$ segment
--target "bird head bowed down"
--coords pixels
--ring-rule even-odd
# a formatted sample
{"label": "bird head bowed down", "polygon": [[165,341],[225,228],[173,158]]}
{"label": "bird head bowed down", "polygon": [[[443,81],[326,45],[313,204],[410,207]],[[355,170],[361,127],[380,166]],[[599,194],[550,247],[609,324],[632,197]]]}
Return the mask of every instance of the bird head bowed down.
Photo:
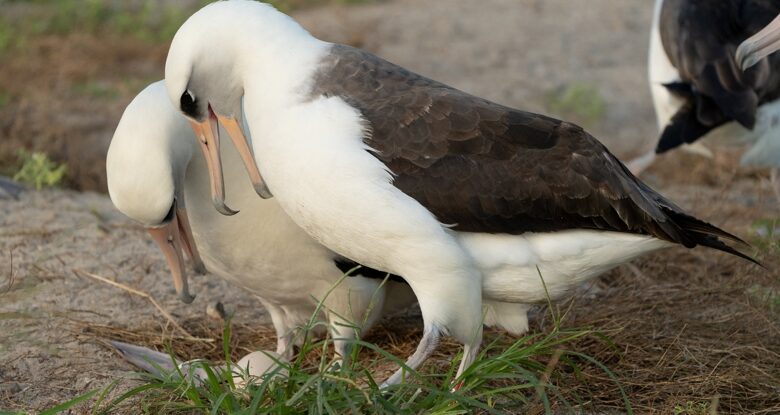
{"label": "bird head bowed down", "polygon": [[221,26],[231,26],[231,20],[242,17],[235,13],[220,13],[219,2],[205,7],[188,19],[177,32],[173,40],[166,63],[165,80],[168,94],[174,106],[187,117],[200,145],[210,173],[212,200],[217,210],[224,215],[232,215],[238,212],[226,206],[221,163],[219,155],[220,136],[218,127],[221,122],[241,156],[256,192],[265,199],[271,198],[272,194],[265,183],[254,160],[250,142],[241,125],[241,102],[244,91],[242,81],[236,72],[240,56],[236,51],[238,39],[226,36],[227,31],[212,30]]}
{"label": "bird head bowed down", "polygon": [[189,222],[182,190],[187,166],[195,150],[193,145],[173,139],[188,133],[187,124],[165,100],[165,92],[162,81],[149,86],[130,103],[121,118],[110,144],[106,162],[108,190],[112,201],[121,212],[144,226],[162,251],[172,274],[176,290],[182,302],[191,303],[195,297],[189,292],[183,257],[183,252],[187,253],[193,262],[195,270],[202,274],[206,271],[197,249]]}

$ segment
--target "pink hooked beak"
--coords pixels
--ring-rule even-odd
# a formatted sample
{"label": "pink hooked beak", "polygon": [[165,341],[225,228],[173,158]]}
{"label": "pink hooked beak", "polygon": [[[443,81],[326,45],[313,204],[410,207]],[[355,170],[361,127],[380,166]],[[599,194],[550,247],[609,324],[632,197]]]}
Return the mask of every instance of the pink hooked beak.
{"label": "pink hooked beak", "polygon": [[186,211],[183,207],[179,208],[174,201],[174,208],[170,221],[162,226],[154,228],[148,228],[148,231],[163,253],[173,278],[176,291],[182,302],[189,304],[194,300],[195,296],[191,295],[189,291],[187,277],[185,272],[183,256],[182,252],[186,250],[196,272],[204,274],[206,270],[198,251],[193,238]]}
{"label": "pink hooked beak", "polygon": [[233,215],[239,212],[229,208],[225,203],[225,195],[222,168],[219,150],[220,141],[219,128],[219,122],[223,125],[242,159],[254,188],[260,197],[267,199],[273,197],[264,181],[255,162],[249,143],[238,122],[235,118],[220,116],[216,115],[209,104],[208,109],[209,116],[203,122],[189,121],[199,141],[210,175],[212,201],[216,209],[224,215]]}

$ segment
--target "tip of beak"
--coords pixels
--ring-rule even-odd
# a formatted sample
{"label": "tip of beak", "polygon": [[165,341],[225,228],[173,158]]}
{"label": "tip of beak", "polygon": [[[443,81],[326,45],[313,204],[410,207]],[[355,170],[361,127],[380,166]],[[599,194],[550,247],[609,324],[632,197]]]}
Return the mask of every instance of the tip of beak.
{"label": "tip of beak", "polygon": [[253,184],[253,186],[256,192],[261,198],[265,199],[269,199],[273,197],[273,195],[268,188],[264,183],[260,183],[258,184]]}
{"label": "tip of beak", "polygon": [[183,303],[187,304],[191,304],[197,296],[191,295],[188,291],[184,291],[180,293],[179,294],[179,298]]}
{"label": "tip of beak", "polygon": [[745,71],[757,63],[759,60],[755,54],[751,45],[747,42],[741,44],[738,48],[735,54],[735,58],[739,65],[742,71]]}
{"label": "tip of beak", "polygon": [[196,261],[198,262],[193,263],[193,268],[196,273],[200,275],[204,275],[208,272],[207,271],[205,264],[201,261]]}
{"label": "tip of beak", "polygon": [[757,56],[753,55],[751,55],[741,61],[741,67],[744,72],[759,62],[760,60]]}
{"label": "tip of beak", "polygon": [[238,210],[234,210],[229,207],[225,204],[224,200],[218,199],[213,199],[213,203],[215,207],[216,210],[220,213],[226,216],[231,216],[236,214],[240,212]]}

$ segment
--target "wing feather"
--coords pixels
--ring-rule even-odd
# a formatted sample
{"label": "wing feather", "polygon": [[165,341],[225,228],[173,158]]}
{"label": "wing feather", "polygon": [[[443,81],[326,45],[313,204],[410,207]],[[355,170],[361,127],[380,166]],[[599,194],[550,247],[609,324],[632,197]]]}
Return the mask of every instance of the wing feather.
{"label": "wing feather", "polygon": [[672,203],[639,181],[598,141],[578,126],[541,115],[516,110],[479,98],[416,74],[361,50],[341,45],[334,45],[330,54],[323,62],[313,84],[312,96],[339,96],[360,111],[372,130],[363,140],[395,175],[394,185],[434,213],[441,222],[465,232],[519,233],[573,229],[595,229],[645,234],[690,246],[703,243],[704,235],[715,239],[725,233],[714,226],[695,220],[682,221],[696,227],[694,232],[689,232],[671,217],[673,212],[681,218],[690,218]]}

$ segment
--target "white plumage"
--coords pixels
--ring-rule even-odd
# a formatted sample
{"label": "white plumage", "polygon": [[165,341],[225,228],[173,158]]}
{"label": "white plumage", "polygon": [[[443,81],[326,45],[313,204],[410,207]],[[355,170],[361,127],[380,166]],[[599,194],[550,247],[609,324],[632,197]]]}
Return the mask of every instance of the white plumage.
{"label": "white plumage", "polygon": [[[557,298],[585,280],[647,252],[668,246],[672,243],[637,233],[573,229],[511,235],[493,232],[461,232],[439,222],[429,209],[396,186],[393,172],[366,143],[374,127],[362,112],[341,95],[312,94],[318,66],[334,47],[313,37],[291,19],[265,4],[244,1],[224,1],[207,6],[187,20],[174,37],[166,65],[166,84],[171,101],[203,132],[218,120],[232,122],[239,116],[242,95],[254,156],[270,192],[295,222],[313,238],[339,254],[373,268],[403,276],[415,292],[424,317],[424,335],[416,351],[406,363],[416,369],[436,348],[440,335],[451,335],[465,345],[464,356],[458,375],[474,360],[481,341],[482,305],[486,305],[486,321],[519,334],[527,329],[527,304],[546,300],[543,279],[552,297]],[[575,153],[573,159],[587,170],[591,161],[606,175],[629,183],[631,196],[655,197],[648,211],[619,213],[628,217],[634,214],[674,222],[662,212],[681,214],[675,206],[631,178],[606,150],[595,150],[591,159]],[[359,75],[363,88],[382,88],[371,84],[371,77],[416,76],[397,68],[390,74]],[[700,243],[725,249],[699,234],[683,235],[689,247]],[[582,197],[603,191],[587,187],[589,182],[572,173]],[[718,235],[729,235],[686,215],[677,217],[682,222],[692,220]],[[410,124],[398,114],[386,115],[403,127]],[[388,385],[402,380],[401,369],[387,381]],[[480,101],[463,98],[465,107]],[[202,135],[200,139],[210,142],[219,138]],[[431,106],[423,107],[423,114],[430,114]]]}
{"label": "white plumage", "polygon": [[325,299],[326,294],[343,275],[334,264],[335,254],[313,240],[294,224],[275,201],[266,201],[258,198],[247,179],[236,151],[228,146],[220,151],[225,163],[225,178],[230,190],[230,202],[241,208],[241,217],[229,217],[218,214],[211,205],[208,177],[204,161],[197,155],[197,144],[187,121],[169,104],[162,81],[149,86],[135,98],[125,111],[112,140],[107,159],[108,183],[111,198],[119,210],[148,227],[159,226],[170,209],[175,196],[188,210],[194,240],[209,271],[236,284],[254,294],[268,310],[278,335],[277,353],[287,356],[293,351],[289,345],[295,329],[306,324],[314,313],[318,301],[324,299],[323,317],[329,322],[337,342],[337,353],[344,354],[347,339],[353,339],[356,333],[348,326],[357,326],[367,330],[381,317],[386,291],[392,291],[394,307],[407,306],[415,300],[406,286],[393,282],[381,287],[381,280],[347,276]]}

